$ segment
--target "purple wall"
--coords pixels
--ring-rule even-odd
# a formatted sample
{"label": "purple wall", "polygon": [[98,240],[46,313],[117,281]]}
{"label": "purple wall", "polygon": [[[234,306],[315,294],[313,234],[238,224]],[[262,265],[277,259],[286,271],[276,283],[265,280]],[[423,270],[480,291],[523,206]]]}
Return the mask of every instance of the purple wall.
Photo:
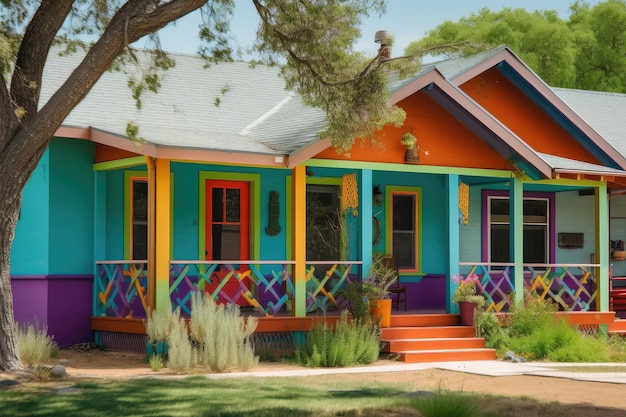
{"label": "purple wall", "polygon": [[32,323],[36,317],[40,325],[46,325],[49,333],[60,347],[66,347],[77,343],[93,341],[93,336],[90,326],[90,319],[92,307],[92,296],[93,276],[87,275],[73,275],[67,276],[49,275],[47,276],[20,276],[11,278],[15,319],[19,324]]}
{"label": "purple wall", "polygon": [[446,305],[446,277],[442,274],[429,274],[422,277],[419,282],[402,282],[401,285],[405,286],[407,290],[407,309],[420,311],[425,310],[432,310],[445,311]]}

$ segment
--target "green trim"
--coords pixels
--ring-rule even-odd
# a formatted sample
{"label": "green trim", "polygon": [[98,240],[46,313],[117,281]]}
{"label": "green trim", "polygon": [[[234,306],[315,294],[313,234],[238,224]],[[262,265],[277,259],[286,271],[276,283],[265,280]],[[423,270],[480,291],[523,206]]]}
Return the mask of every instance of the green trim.
{"label": "green trim", "polygon": [[453,174],[484,177],[504,178],[509,179],[512,175],[512,171],[468,168],[429,166],[414,164],[399,164],[355,161],[337,160],[313,159],[306,162],[307,166],[350,169],[370,169],[374,171],[406,172],[415,173],[448,174]]}
{"label": "green trim", "polygon": [[307,184],[324,185],[341,185],[342,181],[342,178],[334,177],[314,178],[316,177],[307,177],[307,181],[306,179]]}
{"label": "green trim", "polygon": [[198,245],[198,259],[202,260],[206,259],[205,253],[206,249],[205,243],[206,241],[206,189],[205,184],[206,180],[246,181],[251,183],[250,196],[250,206],[251,212],[250,225],[250,229],[252,237],[252,247],[250,253],[250,259],[260,259],[260,209],[260,174],[232,173],[227,172],[199,171],[199,201],[198,224],[199,230],[198,234],[199,238]]}
{"label": "green trim", "polygon": [[385,206],[386,210],[385,217],[385,251],[389,254],[392,246],[392,212],[391,207],[392,195],[396,193],[408,194],[412,194],[416,196],[416,207],[417,215],[416,222],[417,234],[416,239],[417,248],[416,271],[412,272],[402,272],[402,277],[415,276],[422,276],[427,274],[423,270],[422,241],[422,188],[409,186],[385,186]]}
{"label": "green trim", "polygon": [[130,260],[130,252],[131,244],[130,239],[131,217],[130,208],[131,198],[130,194],[131,190],[131,184],[132,178],[145,178],[147,181],[148,175],[148,171],[125,171],[124,174],[124,229],[124,259]]}
{"label": "green trim", "polygon": [[600,186],[606,182],[602,181],[586,180],[562,179],[551,179],[549,180],[541,180],[525,183],[528,184],[555,185],[560,186],[565,186],[582,187],[580,186],[596,187]]}
{"label": "green trim", "polygon": [[120,169],[130,168],[138,166],[145,166],[146,161],[144,156],[139,156],[135,157],[127,158],[117,160],[95,163],[93,165],[93,171],[102,171]]}

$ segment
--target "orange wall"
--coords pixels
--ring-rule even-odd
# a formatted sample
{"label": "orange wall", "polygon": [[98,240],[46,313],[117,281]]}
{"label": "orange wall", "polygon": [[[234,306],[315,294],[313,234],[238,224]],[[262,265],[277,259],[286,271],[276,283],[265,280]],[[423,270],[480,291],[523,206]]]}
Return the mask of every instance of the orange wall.
{"label": "orange wall", "polygon": [[420,147],[419,164],[438,166],[450,166],[476,168],[510,169],[511,165],[488,145],[475,135],[423,92],[418,92],[397,104],[406,111],[407,116],[403,127],[399,128],[387,127],[380,133],[375,136],[381,145],[373,145],[368,141],[358,140],[351,150],[349,158],[344,155],[339,155],[331,148],[320,153],[316,157],[326,159],[348,159],[362,161],[397,163],[404,163],[405,148],[400,142],[401,136],[412,129]]}
{"label": "orange wall", "polygon": [[492,114],[527,143],[536,151],[592,163],[600,163],[579,144],[562,128],[511,83],[506,78],[498,69],[492,68],[462,85],[461,89]]}

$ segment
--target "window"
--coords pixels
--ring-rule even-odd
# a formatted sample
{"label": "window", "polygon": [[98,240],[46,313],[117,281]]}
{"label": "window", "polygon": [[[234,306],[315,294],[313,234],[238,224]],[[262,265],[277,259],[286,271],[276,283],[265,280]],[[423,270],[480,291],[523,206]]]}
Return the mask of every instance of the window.
{"label": "window", "polygon": [[[551,233],[550,220],[550,198],[529,198],[525,197],[523,203],[523,263],[549,263],[551,256],[550,240]],[[488,196],[489,246],[489,262],[510,262],[510,239],[509,198],[504,196]]]}
{"label": "window", "polygon": [[391,253],[398,258],[398,269],[406,271],[417,271],[419,259],[418,254],[418,230],[419,218],[418,214],[419,200],[419,193],[416,191],[391,191],[390,197],[391,205],[390,209],[391,241]]}
{"label": "window", "polygon": [[306,245],[306,252],[307,260],[314,261],[336,261],[341,259],[341,247],[342,241],[341,236],[343,229],[339,214],[340,210],[339,187],[334,185],[308,184],[306,196],[306,215],[307,227],[306,236],[307,240]]}
{"label": "window", "polygon": [[147,249],[148,243],[148,184],[146,178],[131,178],[131,205],[130,209],[131,225],[130,243],[131,251],[130,258],[134,260],[146,260],[148,257]]}

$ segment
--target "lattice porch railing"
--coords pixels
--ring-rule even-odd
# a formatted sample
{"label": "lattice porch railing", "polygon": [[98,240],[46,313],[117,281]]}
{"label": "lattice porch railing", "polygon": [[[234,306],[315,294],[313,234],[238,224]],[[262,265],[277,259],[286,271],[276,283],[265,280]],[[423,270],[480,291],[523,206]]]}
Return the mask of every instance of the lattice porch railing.
{"label": "lattice porch railing", "polygon": [[[550,300],[556,303],[561,311],[592,311],[596,309],[598,291],[597,278],[594,272],[600,265],[596,264],[524,264],[524,294],[536,295],[540,300]],[[514,293],[513,274],[514,268],[513,264],[497,263],[460,263],[461,267],[464,271],[463,278],[474,275],[478,276],[479,286],[478,291],[486,298],[486,311],[503,312],[508,311],[514,301]]]}
{"label": "lattice porch railing", "polygon": [[[259,314],[270,317],[283,312],[290,313],[295,295],[295,288],[292,274],[294,261],[219,261],[190,261],[174,261],[170,262],[169,291],[172,308],[180,307],[183,315],[190,315],[191,296],[198,291],[205,292],[219,303],[233,303],[245,308],[251,308]],[[94,314],[98,316],[113,317],[145,317],[148,309],[147,292],[147,261],[135,261],[119,260],[97,262],[97,276],[95,282],[95,299]],[[307,264],[306,281],[306,312],[311,313],[341,308],[338,293],[349,281],[360,280],[360,261],[338,262],[316,261]]]}
{"label": "lattice porch railing", "polygon": [[97,265],[97,271],[94,283],[95,298],[94,315],[110,317],[130,317],[134,316],[145,317],[148,308],[147,291],[147,261],[99,261]]}

